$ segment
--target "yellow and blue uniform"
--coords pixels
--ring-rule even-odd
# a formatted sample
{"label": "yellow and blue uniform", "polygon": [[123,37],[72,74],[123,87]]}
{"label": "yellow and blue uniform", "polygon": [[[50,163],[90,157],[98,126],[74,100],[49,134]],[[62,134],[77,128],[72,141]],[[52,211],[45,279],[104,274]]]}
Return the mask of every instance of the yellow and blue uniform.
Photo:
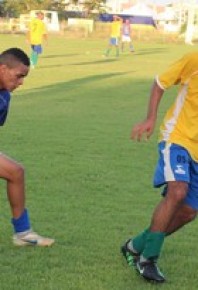
{"label": "yellow and blue uniform", "polygon": [[43,35],[46,34],[46,27],[43,21],[39,19],[35,18],[36,19],[32,19],[29,26],[30,34],[30,41],[31,45],[42,45]]}
{"label": "yellow and blue uniform", "polygon": [[30,20],[29,29],[29,40],[31,45],[32,51],[30,58],[31,64],[34,68],[38,61],[38,55],[42,53],[42,43],[44,35],[47,35],[47,32],[45,24],[41,19],[37,18]]}
{"label": "yellow and blue uniform", "polygon": [[168,111],[162,124],[160,130],[161,134],[160,136],[160,140],[164,140],[171,143],[176,143],[186,148],[190,153],[194,160],[198,161],[198,52],[187,55],[174,64],[164,73],[157,77],[157,81],[159,86],[164,89],[167,89],[173,85],[180,84],[180,87],[176,101]]}
{"label": "yellow and blue uniform", "polygon": [[117,38],[120,37],[121,29],[121,21],[119,20],[115,20],[117,21],[113,21],[111,24],[111,37]]}
{"label": "yellow and blue uniform", "polygon": [[121,21],[119,20],[115,20],[117,21],[113,21],[111,24],[111,27],[110,42],[111,45],[118,45],[121,32]]}
{"label": "yellow and blue uniform", "polygon": [[185,202],[195,209],[198,209],[198,139],[198,52],[194,52],[186,55],[169,67],[169,69],[155,78],[159,86],[164,90],[169,88],[174,85],[179,85],[179,89],[177,97],[173,105],[168,110],[160,127],[159,148],[159,159],[154,177],[154,186],[158,187],[165,184],[170,181],[181,181],[189,183],[189,190]]}

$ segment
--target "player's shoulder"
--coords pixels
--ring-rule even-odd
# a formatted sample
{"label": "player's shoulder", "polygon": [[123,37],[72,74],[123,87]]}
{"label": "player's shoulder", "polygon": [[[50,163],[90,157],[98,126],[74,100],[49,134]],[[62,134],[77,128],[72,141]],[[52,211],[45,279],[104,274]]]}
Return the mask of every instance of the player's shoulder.
{"label": "player's shoulder", "polygon": [[37,19],[34,17],[32,18],[31,18],[30,22],[36,22]]}
{"label": "player's shoulder", "polygon": [[186,60],[198,62],[198,51],[193,52],[187,53],[186,53],[183,58],[188,59]]}
{"label": "player's shoulder", "polygon": [[33,26],[37,23],[36,18],[32,18],[30,21],[29,25],[32,26]]}
{"label": "player's shoulder", "polygon": [[186,69],[184,70],[190,73],[190,74],[196,71],[198,71],[198,52],[196,51],[194,52],[192,52],[185,54],[181,63],[182,63],[184,68]]}
{"label": "player's shoulder", "polygon": [[5,99],[8,100],[10,99],[10,92],[8,90],[2,89],[0,91],[0,96],[1,100],[3,97],[4,101]]}

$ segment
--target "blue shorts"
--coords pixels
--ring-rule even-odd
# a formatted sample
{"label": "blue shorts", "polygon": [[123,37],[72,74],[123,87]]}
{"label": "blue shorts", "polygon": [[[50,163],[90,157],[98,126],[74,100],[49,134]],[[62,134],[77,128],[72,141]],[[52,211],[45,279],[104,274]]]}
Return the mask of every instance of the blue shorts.
{"label": "blue shorts", "polygon": [[118,46],[119,42],[119,39],[115,37],[111,37],[109,41],[111,45],[113,45]]}
{"label": "blue shorts", "polygon": [[42,46],[40,45],[31,45],[32,50],[38,54],[41,54],[42,52]]}
{"label": "blue shorts", "polygon": [[159,187],[165,185],[170,181],[182,181],[188,183],[188,190],[187,195],[184,202],[194,209],[198,211],[198,163],[194,161],[191,157],[189,153],[184,147],[174,144],[163,142],[159,143],[159,158],[154,176],[154,187]]}

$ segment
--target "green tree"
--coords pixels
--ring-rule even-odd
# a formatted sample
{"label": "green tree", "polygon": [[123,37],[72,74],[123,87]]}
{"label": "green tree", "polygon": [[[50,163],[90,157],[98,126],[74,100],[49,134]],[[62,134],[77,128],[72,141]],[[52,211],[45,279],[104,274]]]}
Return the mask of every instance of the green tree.
{"label": "green tree", "polygon": [[92,11],[97,11],[99,13],[105,12],[104,9],[104,4],[106,4],[106,0],[100,1],[102,0],[85,0],[84,2],[86,10],[87,10],[87,15],[88,17],[92,17]]}
{"label": "green tree", "polygon": [[6,16],[16,17],[20,15],[22,13],[28,13],[32,10],[46,10],[50,8],[52,3],[52,0],[4,0],[3,3],[4,14],[8,15]]}
{"label": "green tree", "polygon": [[[32,10],[51,10],[64,11],[65,6],[66,4],[64,0],[0,0],[0,15],[2,15],[10,17],[17,17],[21,14],[24,13],[28,13]],[[87,11],[87,15],[89,16],[91,15],[91,11],[96,10],[100,12],[102,12],[102,4],[106,4],[106,0],[84,0],[84,5]],[[77,5],[81,2],[82,4],[82,1],[76,0],[71,0],[70,3]]]}

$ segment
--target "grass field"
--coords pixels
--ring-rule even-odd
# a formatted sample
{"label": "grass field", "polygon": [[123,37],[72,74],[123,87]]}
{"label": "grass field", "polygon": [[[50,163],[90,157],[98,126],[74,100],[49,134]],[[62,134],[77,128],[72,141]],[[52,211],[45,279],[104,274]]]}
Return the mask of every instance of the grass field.
{"label": "grass field", "polygon": [[[51,36],[37,68],[31,71],[23,86],[13,94],[9,117],[6,126],[1,128],[0,147],[3,152],[23,163],[26,169],[27,206],[29,209],[34,231],[56,238],[56,244],[51,248],[17,248],[12,245],[12,228],[10,224],[10,210],[6,199],[5,184],[1,181],[0,188],[1,221],[0,226],[0,289],[5,290],[136,290],[159,288],[178,290],[197,289],[197,262],[198,258],[197,223],[193,223],[166,241],[159,265],[169,279],[166,284],[159,286],[148,284],[138,277],[133,269],[128,268],[120,253],[120,245],[129,237],[137,233],[148,225],[151,213],[159,198],[158,191],[152,191],[152,176],[157,154],[156,146],[157,130],[149,142],[136,143],[130,140],[131,126],[145,116],[150,87],[154,76],[162,71],[173,61],[187,52],[196,50],[196,46],[187,46],[180,44],[141,42],[134,42],[136,53],[130,54],[126,51],[117,60],[113,54],[107,59],[101,57],[107,45],[107,39],[68,39],[63,36]],[[11,46],[19,46],[29,53],[29,49],[25,42],[24,36],[10,35],[1,35],[1,51]],[[175,96],[175,88],[166,94],[161,104],[159,116],[159,122],[165,110]]]}

